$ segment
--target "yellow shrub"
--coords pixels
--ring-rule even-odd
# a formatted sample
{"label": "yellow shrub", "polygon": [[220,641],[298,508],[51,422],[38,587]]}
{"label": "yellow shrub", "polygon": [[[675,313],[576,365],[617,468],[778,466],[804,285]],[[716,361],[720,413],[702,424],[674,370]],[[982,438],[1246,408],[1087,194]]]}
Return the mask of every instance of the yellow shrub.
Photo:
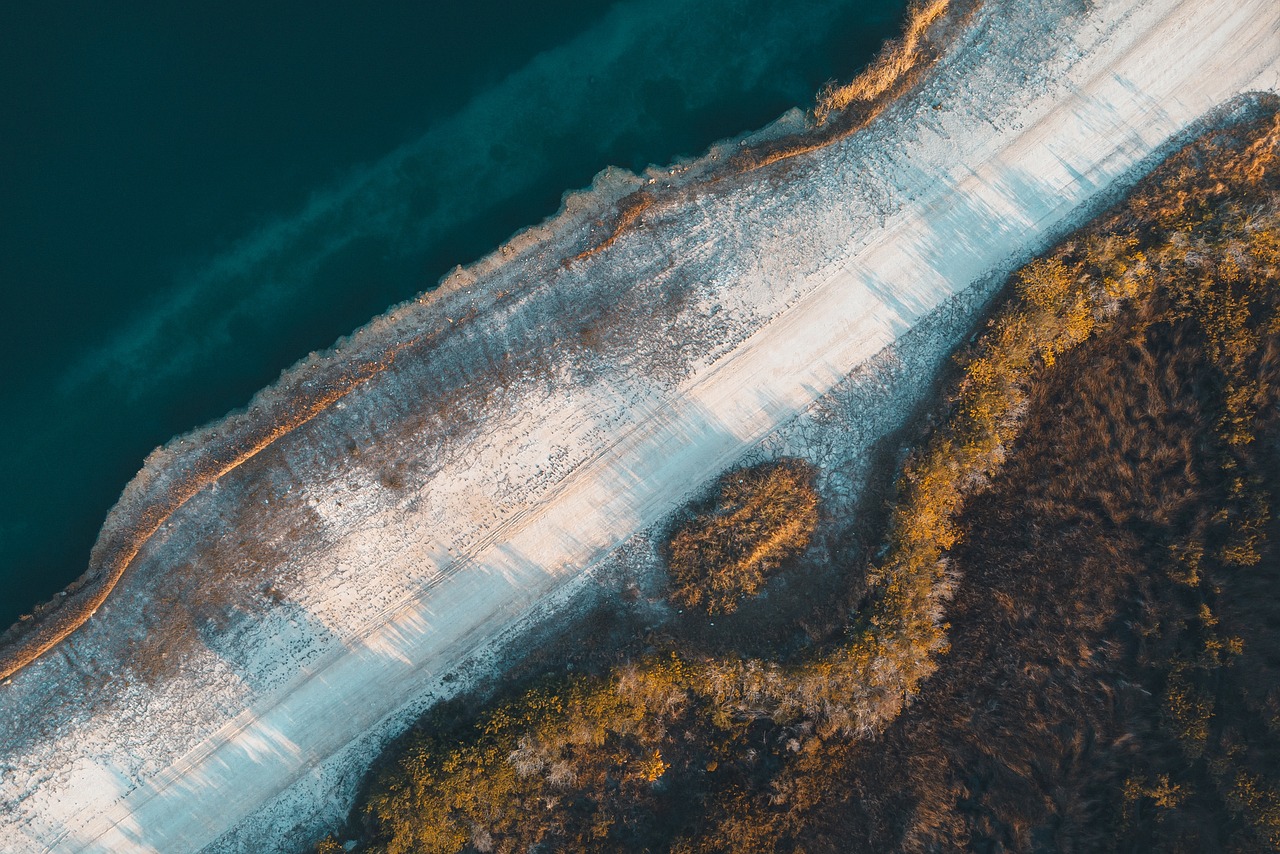
{"label": "yellow shrub", "polygon": [[716,507],[681,526],[670,542],[670,572],[673,586],[672,599],[688,607],[699,607],[711,614],[733,612],[741,598],[755,594],[768,578],[785,560],[804,551],[818,521],[818,497],[812,485],[813,469],[799,460],[788,460],[730,473],[722,479]]}

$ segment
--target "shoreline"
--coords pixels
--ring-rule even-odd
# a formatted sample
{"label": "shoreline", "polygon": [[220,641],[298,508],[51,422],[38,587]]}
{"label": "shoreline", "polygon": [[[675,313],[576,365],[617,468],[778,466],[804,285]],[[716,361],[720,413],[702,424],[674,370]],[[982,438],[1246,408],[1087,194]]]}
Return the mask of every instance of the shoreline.
{"label": "shoreline", "polygon": [[[527,231],[481,263],[456,273],[423,304],[399,307],[337,345],[328,363],[352,365],[387,337],[436,336],[380,374],[386,381],[356,382],[332,405],[222,474],[223,481],[190,497],[138,552],[138,565],[85,628],[0,691],[10,721],[0,732],[10,774],[0,793],[12,837],[35,847],[244,850],[234,835],[311,780],[308,769],[340,759],[421,703],[448,693],[443,677],[606,557],[618,540],[664,516],[684,494],[814,406],[957,294],[1014,264],[1103,203],[1169,143],[1246,91],[1280,88],[1280,12],[1260,1],[1238,12],[1173,0],[1113,1],[1071,18],[1054,4],[984,8],[921,86],[854,135],[806,157],[698,190],[693,167],[597,179],[615,204],[643,180],[672,185],[672,201],[648,207],[616,239],[595,197],[569,195],[556,221],[580,228],[562,241]],[[150,457],[138,489],[165,490],[164,471],[184,474],[182,439]],[[150,636],[185,614],[190,607],[190,650]],[[1248,63],[1214,66],[1214,49],[1249,45]],[[225,569],[232,599],[208,599],[208,571]],[[147,653],[182,653],[151,676],[134,669]],[[267,404],[288,413],[290,400],[260,398],[241,418],[252,424]],[[304,363],[286,373],[303,389],[324,392]],[[215,827],[191,809],[212,800],[221,805]],[[605,239],[610,245],[575,264],[562,263]],[[1194,44],[1171,36],[1181,27],[1208,34]],[[1182,50],[1176,69],[1147,62]],[[864,441],[876,431],[874,419],[853,424]]]}
{"label": "shoreline", "polygon": [[[435,335],[389,325],[386,320],[417,309],[423,322],[437,322],[443,308],[435,304],[501,266],[519,264],[523,258],[581,230],[592,219],[615,222],[610,230],[563,263],[566,267],[607,249],[659,197],[664,204],[677,203],[684,195],[790,158],[810,153],[850,135],[874,119],[880,109],[909,90],[972,13],[974,0],[934,0],[922,9],[910,9],[904,41],[892,41],[846,89],[869,77],[882,77],[871,99],[847,103],[817,124],[791,113],[760,129],[715,144],[702,156],[666,167],[652,165],[642,176],[609,166],[587,188],[565,192],[560,209],[543,222],[517,232],[492,253],[467,266],[458,268],[416,299],[396,305],[327,349],[284,369],[278,381],[256,393],[245,407],[170,440],[150,453],[104,521],[85,572],[55,596],[33,606],[30,613],[0,633],[0,689],[11,676],[61,643],[98,612],[147,541],[190,499],[289,432],[312,419],[387,367],[400,352],[429,345]],[[931,36],[926,31],[946,15],[944,34]],[[344,347],[359,348],[347,358],[340,358]],[[657,192],[649,188],[660,179],[667,183]]]}

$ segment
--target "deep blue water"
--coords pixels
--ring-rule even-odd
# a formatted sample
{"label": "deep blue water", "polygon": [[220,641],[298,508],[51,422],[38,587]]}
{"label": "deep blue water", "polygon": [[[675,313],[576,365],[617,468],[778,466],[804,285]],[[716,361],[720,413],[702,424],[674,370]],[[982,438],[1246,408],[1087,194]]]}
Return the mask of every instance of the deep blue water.
{"label": "deep blue water", "polygon": [[322,0],[231,3],[16,1],[0,4],[0,349],[5,367],[0,384],[0,628],[80,574],[105,514],[153,446],[241,405],[291,363],[434,284],[451,266],[479,258],[516,230],[553,214],[564,190],[583,186],[607,164],[636,168],[700,152],[713,141],[761,126],[792,106],[807,106],[821,82],[851,77],[900,26],[904,0],[577,0],[353,3]]}

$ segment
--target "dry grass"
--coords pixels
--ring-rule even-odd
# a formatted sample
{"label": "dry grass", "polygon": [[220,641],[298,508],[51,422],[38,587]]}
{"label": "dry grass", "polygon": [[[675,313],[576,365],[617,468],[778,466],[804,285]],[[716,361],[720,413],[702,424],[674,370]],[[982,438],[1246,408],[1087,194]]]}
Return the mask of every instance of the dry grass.
{"label": "dry grass", "polygon": [[872,104],[896,89],[917,70],[927,54],[927,32],[952,6],[952,0],[927,0],[919,4],[910,12],[906,30],[902,38],[888,43],[874,62],[861,74],[849,83],[841,85],[829,84],[819,93],[813,112],[816,122],[821,126],[834,114],[844,110],[854,103]]}
{"label": "dry grass", "polygon": [[741,598],[756,594],[769,576],[788,559],[805,551],[818,521],[818,497],[812,486],[813,469],[801,460],[787,460],[727,474],[720,482],[715,508],[688,521],[674,535],[668,547],[673,600],[683,605],[718,614],[734,612]]}
{"label": "dry grass", "polygon": [[[427,331],[376,352],[326,366],[322,377],[309,368],[294,371],[288,386],[251,417],[233,418],[228,426],[201,436],[199,448],[189,453],[179,451],[159,469],[151,461],[128,487],[93,550],[90,570],[67,589],[66,595],[36,609],[35,616],[10,628],[0,640],[0,682],[51,650],[81,627],[100,609],[154,535],[195,496],[250,463],[345,398],[389,370],[402,354],[437,345],[451,337],[467,334],[467,326],[477,313],[457,318],[449,327]],[[434,417],[444,425],[459,425],[463,420],[450,411],[461,391],[446,388],[436,393]],[[466,393],[485,393],[510,381],[511,369],[492,364],[484,367],[493,383],[472,382]],[[209,580],[213,589],[224,588],[228,599],[237,592]]]}
{"label": "dry grass", "polygon": [[856,132],[875,118],[890,103],[913,87],[942,52],[944,45],[978,7],[980,0],[929,0],[916,4],[909,12],[903,38],[888,42],[874,61],[855,79],[844,85],[829,83],[819,92],[812,111],[813,127],[803,132],[736,153],[732,159],[730,173],[748,172],[819,150]]}
{"label": "dry grass", "polygon": [[304,425],[391,364],[397,354],[394,350],[378,361],[364,364],[343,375],[323,392],[298,401],[282,419],[221,442],[214,440],[161,495],[146,497],[145,505],[132,514],[128,523],[113,530],[95,550],[96,570],[73,586],[67,598],[5,638],[0,654],[0,680],[6,679],[56,646],[88,621],[103,605],[144,546],[177,511],[207,487],[244,465],[284,436]]}
{"label": "dry grass", "polygon": [[[195,495],[317,415],[390,365],[397,353],[393,351],[336,379],[328,390],[286,410],[280,420],[259,431],[212,449],[195,462],[191,473],[175,482],[162,497],[153,500],[106,545],[104,557],[95,560],[96,569],[71,588],[65,598],[38,610],[35,619],[26,620],[6,633],[0,653],[0,682],[50,650],[80,627],[101,607],[146,543],[173,514]],[[787,140],[735,155],[736,171],[755,169],[823,147],[853,131],[874,116],[876,108],[911,86],[936,53],[928,33],[960,0],[929,0],[912,10],[903,38],[888,44],[877,60],[860,76],[848,84],[823,88],[813,112],[819,127],[856,104],[865,108],[858,123],[844,125],[837,134],[819,134],[806,141]],[[639,190],[619,202],[617,219],[608,237],[564,263],[576,263],[607,249],[655,203],[651,195]],[[416,340],[404,343],[405,348],[422,343]]]}
{"label": "dry grass", "polygon": [[618,202],[615,223],[608,236],[602,241],[589,247],[570,259],[566,259],[564,263],[565,267],[578,263],[606,250],[615,243],[618,238],[638,221],[641,215],[653,205],[654,200],[651,195],[643,191],[636,191],[626,196]]}
{"label": "dry grass", "polygon": [[[844,85],[828,84],[818,93],[812,112],[813,126],[804,131],[735,152],[729,160],[727,169],[716,173],[709,179],[713,183],[729,176],[759,169],[821,149],[852,134],[875,118],[883,108],[914,86],[940,54],[950,35],[963,25],[978,6],[979,0],[924,0],[909,10],[906,27],[902,38],[888,42],[874,61],[855,79]],[[566,267],[589,258],[609,248],[656,202],[653,196],[643,191],[636,191],[619,202],[614,226],[606,238],[563,262]]]}

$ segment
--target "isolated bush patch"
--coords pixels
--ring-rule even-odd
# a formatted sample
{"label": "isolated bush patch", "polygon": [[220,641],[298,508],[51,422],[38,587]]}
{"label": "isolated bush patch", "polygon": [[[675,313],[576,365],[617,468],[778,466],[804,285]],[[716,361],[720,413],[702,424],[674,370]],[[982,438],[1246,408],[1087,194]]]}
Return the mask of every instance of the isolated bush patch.
{"label": "isolated bush patch", "polygon": [[734,612],[741,598],[754,595],[784,561],[805,551],[818,521],[818,498],[813,486],[814,469],[802,460],[788,459],[732,472],[722,477],[715,506],[677,529],[669,545],[669,564],[673,600],[687,607],[697,607],[711,614]]}

